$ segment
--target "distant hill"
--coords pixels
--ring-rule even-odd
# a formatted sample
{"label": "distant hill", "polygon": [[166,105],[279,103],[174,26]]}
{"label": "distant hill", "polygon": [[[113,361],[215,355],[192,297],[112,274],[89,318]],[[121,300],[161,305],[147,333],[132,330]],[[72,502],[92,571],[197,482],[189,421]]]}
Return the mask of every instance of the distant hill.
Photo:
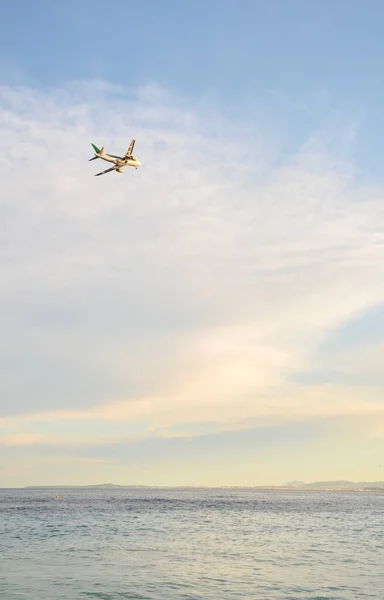
{"label": "distant hill", "polygon": [[122,487],[126,487],[115,484],[107,483],[105,484],[99,484],[83,486],[80,487],[95,488],[111,488]]}
{"label": "distant hill", "polygon": [[293,487],[301,489],[320,489],[325,490],[330,489],[349,490],[380,488],[384,488],[384,481],[368,482],[353,482],[346,480],[337,480],[333,481],[320,481],[309,483],[292,482],[288,483],[283,487]]}
{"label": "distant hill", "polygon": [[[255,486],[221,486],[216,489],[238,489],[279,490],[286,489],[303,490],[338,490],[342,491],[349,490],[384,490],[384,481],[368,482],[353,482],[346,480],[324,481],[320,481],[309,483],[294,480],[283,485]],[[85,485],[84,486],[76,485],[26,486],[25,489],[62,489],[66,488],[87,489],[111,489],[120,488],[131,489],[135,488],[152,489],[197,489],[197,487],[175,486],[170,487],[166,486],[124,485],[119,485],[108,483],[107,484]],[[202,486],[199,489],[204,489],[206,486]],[[212,490],[217,488],[208,488]]]}

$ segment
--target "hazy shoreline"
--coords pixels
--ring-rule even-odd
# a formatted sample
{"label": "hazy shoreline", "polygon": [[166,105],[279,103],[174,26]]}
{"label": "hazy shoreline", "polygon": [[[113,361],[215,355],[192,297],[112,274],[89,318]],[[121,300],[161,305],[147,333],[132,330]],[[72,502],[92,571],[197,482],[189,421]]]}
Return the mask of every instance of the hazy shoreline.
{"label": "hazy shoreline", "polygon": [[244,490],[267,491],[281,491],[306,492],[310,491],[345,492],[380,492],[384,493],[384,481],[368,482],[332,481],[322,482],[302,483],[295,485],[291,485],[287,484],[283,485],[245,486],[202,486],[194,485],[187,486],[131,485],[105,484],[83,485],[46,485],[26,486],[15,488],[0,488],[1,489],[22,489],[26,490],[51,489],[137,489],[202,490]]}

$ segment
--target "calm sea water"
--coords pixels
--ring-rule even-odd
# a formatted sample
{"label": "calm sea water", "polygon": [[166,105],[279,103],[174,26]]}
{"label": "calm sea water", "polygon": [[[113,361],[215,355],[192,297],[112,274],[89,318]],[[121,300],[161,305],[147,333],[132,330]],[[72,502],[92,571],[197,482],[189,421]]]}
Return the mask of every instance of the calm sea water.
{"label": "calm sea water", "polygon": [[177,600],[257,600],[384,599],[384,494],[232,491],[214,490],[51,489],[47,490],[0,490],[0,597],[9,600],[116,600],[120,599]]}

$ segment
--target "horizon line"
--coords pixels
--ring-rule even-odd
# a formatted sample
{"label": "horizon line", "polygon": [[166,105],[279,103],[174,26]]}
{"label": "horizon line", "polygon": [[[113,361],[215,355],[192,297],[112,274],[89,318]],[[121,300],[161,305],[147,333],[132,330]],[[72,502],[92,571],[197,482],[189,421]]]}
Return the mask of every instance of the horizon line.
{"label": "horizon line", "polygon": [[350,486],[356,486],[371,487],[380,486],[384,489],[384,480],[368,481],[359,481],[343,480],[319,480],[310,482],[298,481],[293,480],[283,484],[238,485],[223,484],[221,485],[199,485],[195,484],[175,485],[128,484],[101,483],[97,484],[59,484],[31,485],[4,487],[0,485],[0,489],[30,489],[75,488],[136,488],[159,489],[256,489],[269,490],[273,489],[290,490],[297,490],[305,488],[317,487],[321,486],[326,487],[337,487],[348,488]]}

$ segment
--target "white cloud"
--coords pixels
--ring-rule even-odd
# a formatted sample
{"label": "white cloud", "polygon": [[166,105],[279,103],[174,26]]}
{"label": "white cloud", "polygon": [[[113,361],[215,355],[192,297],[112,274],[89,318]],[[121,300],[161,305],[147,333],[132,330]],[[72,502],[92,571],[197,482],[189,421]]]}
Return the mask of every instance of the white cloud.
{"label": "white cloud", "polygon": [[[4,343],[0,355],[0,414],[10,417],[0,421],[0,431],[10,443],[51,440],[49,428],[58,420],[64,420],[62,436],[68,443],[72,420],[86,421],[91,441],[95,439],[90,422],[109,420],[144,423],[143,434],[169,431],[172,426],[211,421],[213,430],[337,415],[383,413],[373,390],[293,384],[290,376],[311,366],[316,344],[352,316],[384,301],[384,191],[356,185],[353,166],[341,152],[330,153],[328,132],[313,133],[298,153],[274,167],[278,152],[260,133],[260,124],[236,126],[188,106],[155,87],[142,90],[134,97],[125,90],[97,82],[44,93],[26,89],[1,88],[0,121],[4,151],[0,160],[2,185],[0,258],[2,270],[0,310]],[[114,151],[125,150],[132,136],[137,138],[136,151],[143,163],[141,170],[93,178],[100,165],[88,162],[91,140]],[[44,432],[24,431],[26,422],[47,424]],[[352,138],[348,129],[339,145]]]}

